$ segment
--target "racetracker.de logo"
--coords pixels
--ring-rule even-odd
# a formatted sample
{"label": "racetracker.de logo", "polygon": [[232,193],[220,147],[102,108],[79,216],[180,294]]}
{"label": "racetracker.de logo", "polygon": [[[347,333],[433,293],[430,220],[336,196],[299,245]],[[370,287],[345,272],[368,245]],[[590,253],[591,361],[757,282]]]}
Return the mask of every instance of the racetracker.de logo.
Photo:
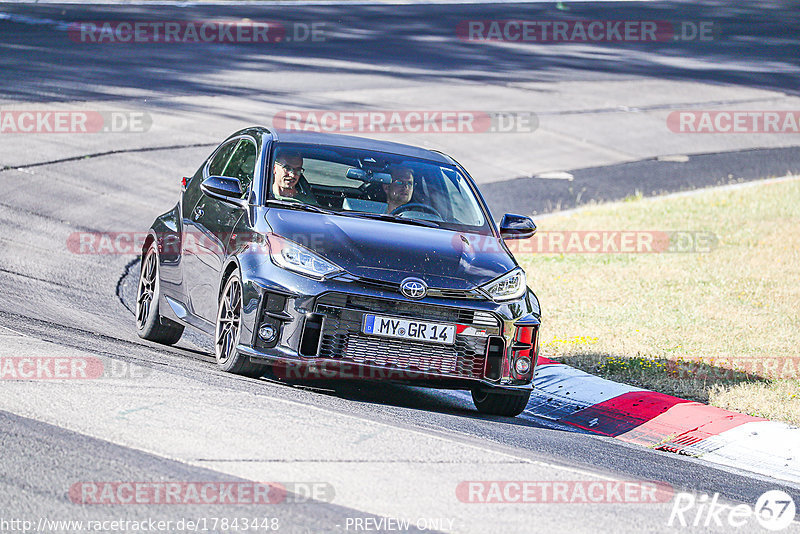
{"label": "racetracker.de logo", "polygon": [[223,21],[84,21],[71,23],[68,28],[69,38],[74,42],[100,44],[150,44],[157,43],[180,44],[253,44],[295,42],[318,42],[325,41],[325,23],[320,22],[304,23],[299,22],[286,24],[274,21],[257,21],[245,20]]}
{"label": "racetracker.de logo", "polygon": [[139,379],[151,375],[152,369],[123,361],[111,359],[104,361],[99,358],[90,356],[68,356],[50,357],[28,356],[15,356],[13,357],[0,357],[0,380],[80,380],[105,379]]}
{"label": "racetracker.de logo", "polygon": [[669,130],[675,133],[751,133],[796,134],[800,133],[800,111],[766,111],[762,110],[756,111],[693,110],[691,111],[672,111],[667,118],[667,126]]}
{"label": "racetracker.de logo", "polygon": [[273,117],[273,128],[280,130],[334,133],[442,133],[446,134],[469,133],[529,133],[535,131],[539,123],[537,115],[533,112],[521,111],[433,110],[371,110],[367,111],[341,110],[282,110]]}
{"label": "racetracker.de logo", "polygon": [[665,370],[671,378],[693,380],[705,382],[763,378],[770,379],[800,379],[800,357],[780,356],[778,357],[733,357],[690,360],[680,359],[676,361],[668,361],[665,365]]}
{"label": "racetracker.de logo", "polygon": [[141,505],[168,504],[173,505],[210,504],[251,504],[256,505],[271,504],[317,502],[332,502],[335,496],[334,486],[326,482],[280,482],[192,481],[149,482],[143,481],[87,481],[74,483],[69,489],[69,497],[72,503],[94,505]]}
{"label": "racetracker.de logo", "polygon": [[104,368],[103,363],[99,358],[93,357],[0,357],[0,379],[7,380],[38,380],[61,379],[94,379],[102,377]]}
{"label": "racetracker.de logo", "polygon": [[456,495],[459,501],[466,503],[497,504],[504,503],[529,504],[556,503],[563,504],[598,503],[663,503],[671,501],[674,491],[668,484],[644,481],[512,481],[461,481],[456,488]]}
{"label": "racetracker.de logo", "polygon": [[151,116],[145,112],[113,111],[77,111],[55,110],[8,110],[0,112],[0,134],[85,134],[108,133],[142,133],[149,130],[153,122]]}
{"label": "racetracker.de logo", "polygon": [[452,240],[453,247],[462,250],[466,247],[475,252],[500,252],[505,245],[514,254],[644,254],[671,253],[708,253],[718,246],[720,240],[714,233],[693,231],[625,230],[604,231],[600,230],[588,230],[562,231],[552,230],[537,232],[533,237],[526,239],[499,240],[491,236],[479,235],[468,235],[468,246],[458,234]]}
{"label": "racetracker.de logo", "polygon": [[500,41],[509,42],[542,43],[574,42],[583,43],[629,43],[685,41],[712,41],[718,32],[717,27],[712,21],[679,21],[607,20],[523,20],[464,20],[457,25],[456,32],[459,39],[471,42]]}
{"label": "racetracker.de logo", "polygon": [[[380,367],[378,363],[361,365],[344,362],[316,362],[305,364],[291,362],[285,365],[275,365],[272,370],[275,376],[284,380],[302,382],[308,381],[345,380],[396,381],[411,381],[427,379],[440,378],[443,372],[452,372],[452,368],[441,371],[434,369],[423,370],[411,368],[407,369],[392,367]],[[471,326],[458,324],[456,328],[456,334],[483,337],[489,336],[486,332]],[[454,361],[451,367],[455,367]]]}
{"label": "racetracker.de logo", "polygon": [[275,504],[285,501],[286,491],[282,485],[274,483],[236,482],[80,482],[72,485],[69,491],[70,500],[77,504],[239,504]]}

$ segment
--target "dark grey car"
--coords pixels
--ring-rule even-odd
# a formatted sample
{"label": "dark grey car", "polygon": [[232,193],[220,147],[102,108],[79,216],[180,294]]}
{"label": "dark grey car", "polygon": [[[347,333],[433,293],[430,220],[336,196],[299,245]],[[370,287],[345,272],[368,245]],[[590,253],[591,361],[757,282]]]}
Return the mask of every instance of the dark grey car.
{"label": "dark grey car", "polygon": [[137,304],[137,329],[142,338],[170,344],[177,342],[188,325],[213,335],[219,367],[234,373],[258,377],[270,365],[274,373],[288,380],[383,380],[425,386],[471,390],[477,408],[484,413],[514,416],[525,410],[536,365],[541,308],[503,239],[531,237],[536,227],[528,217],[506,214],[498,230],[472,179],[458,163],[444,154],[410,146],[339,135],[273,132],[258,126],[235,133],[217,148],[191,178],[184,178],[182,195],[175,207],[155,219],[144,246]]}

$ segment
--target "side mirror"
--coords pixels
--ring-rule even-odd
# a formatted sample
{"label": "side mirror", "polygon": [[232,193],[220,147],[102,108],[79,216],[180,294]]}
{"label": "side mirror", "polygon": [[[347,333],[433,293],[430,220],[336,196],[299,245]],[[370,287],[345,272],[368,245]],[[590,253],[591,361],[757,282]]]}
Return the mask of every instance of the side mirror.
{"label": "side mirror", "polygon": [[242,191],[240,181],[236,178],[217,176],[210,176],[201,183],[201,190],[206,194],[212,197],[238,205],[245,205],[247,202],[242,200]]}
{"label": "side mirror", "polygon": [[537,228],[535,224],[531,218],[526,216],[511,214],[505,214],[500,224],[500,231],[502,239],[524,239],[532,237],[535,233]]}

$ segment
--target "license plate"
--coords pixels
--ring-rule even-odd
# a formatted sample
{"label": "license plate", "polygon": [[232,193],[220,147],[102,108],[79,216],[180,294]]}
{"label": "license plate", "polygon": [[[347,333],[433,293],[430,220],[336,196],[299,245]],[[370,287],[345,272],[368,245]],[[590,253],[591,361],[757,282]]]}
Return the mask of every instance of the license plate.
{"label": "license plate", "polygon": [[363,319],[362,332],[368,334],[379,336],[451,345],[455,343],[456,325],[436,323],[393,317],[365,314]]}

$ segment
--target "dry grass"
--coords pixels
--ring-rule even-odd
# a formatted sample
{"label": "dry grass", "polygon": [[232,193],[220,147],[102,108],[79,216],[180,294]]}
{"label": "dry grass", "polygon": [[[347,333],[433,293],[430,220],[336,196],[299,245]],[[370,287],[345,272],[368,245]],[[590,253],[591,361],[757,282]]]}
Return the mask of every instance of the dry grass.
{"label": "dry grass", "polygon": [[541,219],[540,231],[575,230],[653,230],[714,232],[720,242],[711,252],[643,254],[540,254],[516,255],[527,271],[530,286],[538,293],[543,309],[542,354],[608,378],[742,412],[800,424],[800,215],[800,179],[729,190],[711,190],[691,196],[631,201],[599,206],[571,215]]}

